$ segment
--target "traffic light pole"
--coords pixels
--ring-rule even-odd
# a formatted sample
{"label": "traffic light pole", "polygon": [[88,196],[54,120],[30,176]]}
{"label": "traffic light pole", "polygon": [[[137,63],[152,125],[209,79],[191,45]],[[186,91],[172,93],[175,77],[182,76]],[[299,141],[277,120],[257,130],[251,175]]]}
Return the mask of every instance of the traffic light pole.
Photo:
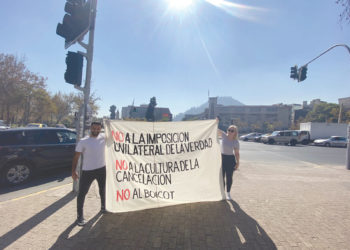
{"label": "traffic light pole", "polygon": [[[93,50],[94,40],[95,20],[96,18],[97,0],[92,0],[92,11],[90,20],[89,39],[88,44],[83,43],[82,41],[78,41],[79,44],[86,49],[86,53],[80,52],[79,53],[85,56],[87,61],[86,71],[85,84],[84,88],[79,87],[75,86],[77,89],[82,90],[84,94],[83,115],[83,125],[78,132],[79,136],[82,135],[82,138],[85,137],[87,128],[86,124],[87,118],[87,113],[90,96],[91,77],[92,73]],[[78,164],[77,172],[78,172],[79,179],[73,182],[73,191],[78,193],[79,187],[79,183],[81,172],[82,164],[80,163],[82,158]]]}
{"label": "traffic light pole", "polygon": [[[350,169],[350,147],[349,143],[350,139],[350,124],[349,122],[347,129],[347,137],[348,141],[347,145],[346,162],[346,167],[349,171]],[[345,44],[337,44],[329,48],[325,51],[323,52],[318,56],[313,59],[301,67],[307,67],[307,65],[314,61],[329,51],[336,47],[340,47],[338,46],[345,47],[348,51],[350,55],[350,47]]]}
{"label": "traffic light pole", "polygon": [[336,47],[337,47],[341,46],[346,48],[350,54],[350,47],[345,44],[336,44],[320,54],[320,55],[316,57],[304,65],[302,67],[306,66],[317,59],[331,50]]}

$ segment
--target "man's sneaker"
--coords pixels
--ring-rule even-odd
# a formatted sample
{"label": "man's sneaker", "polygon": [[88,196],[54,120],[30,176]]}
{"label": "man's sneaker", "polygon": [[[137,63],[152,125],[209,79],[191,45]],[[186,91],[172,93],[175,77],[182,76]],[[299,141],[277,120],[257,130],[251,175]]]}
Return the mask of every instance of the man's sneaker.
{"label": "man's sneaker", "polygon": [[85,219],[82,217],[77,219],[77,224],[80,226],[84,226],[86,223]]}
{"label": "man's sneaker", "polygon": [[101,205],[100,213],[104,214],[108,212],[107,211],[104,205]]}
{"label": "man's sneaker", "polygon": [[232,200],[231,195],[230,197],[230,192],[227,192],[226,195],[226,200]]}

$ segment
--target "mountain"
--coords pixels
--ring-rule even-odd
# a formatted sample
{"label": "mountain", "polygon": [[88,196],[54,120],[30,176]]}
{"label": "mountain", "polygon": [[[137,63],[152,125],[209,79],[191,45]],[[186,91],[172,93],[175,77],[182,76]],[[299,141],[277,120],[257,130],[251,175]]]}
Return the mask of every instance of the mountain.
{"label": "mountain", "polygon": [[[193,107],[186,111],[175,116],[173,120],[176,121],[180,121],[184,118],[186,114],[199,114],[205,111],[206,107],[207,109],[209,105],[208,101],[197,107]],[[243,106],[244,104],[228,96],[223,96],[225,97],[218,97],[218,102],[219,106],[220,104],[224,106]]]}

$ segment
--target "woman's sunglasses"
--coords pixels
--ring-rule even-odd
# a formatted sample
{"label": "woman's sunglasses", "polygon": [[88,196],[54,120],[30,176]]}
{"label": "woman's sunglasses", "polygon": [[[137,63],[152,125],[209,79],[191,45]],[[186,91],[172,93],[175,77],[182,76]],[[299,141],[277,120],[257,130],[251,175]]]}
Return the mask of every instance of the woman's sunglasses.
{"label": "woman's sunglasses", "polygon": [[228,132],[234,133],[236,131],[234,130],[228,130]]}

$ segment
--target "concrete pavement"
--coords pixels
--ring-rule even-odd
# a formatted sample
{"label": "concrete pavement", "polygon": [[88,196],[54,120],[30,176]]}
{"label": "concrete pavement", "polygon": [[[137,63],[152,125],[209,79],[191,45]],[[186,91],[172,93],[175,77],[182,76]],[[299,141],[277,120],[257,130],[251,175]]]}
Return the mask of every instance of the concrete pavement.
{"label": "concrete pavement", "polygon": [[0,249],[203,249],[350,249],[350,172],[343,167],[327,167],[301,162],[291,162],[279,166],[252,160],[243,160],[241,162],[241,169],[234,174],[234,182],[231,193],[233,201],[226,201],[197,203],[119,214],[99,214],[98,186],[94,183],[88,194],[85,204],[85,216],[90,222],[84,227],[76,226],[76,200],[71,191],[71,185],[65,185],[19,199],[0,203]]}

